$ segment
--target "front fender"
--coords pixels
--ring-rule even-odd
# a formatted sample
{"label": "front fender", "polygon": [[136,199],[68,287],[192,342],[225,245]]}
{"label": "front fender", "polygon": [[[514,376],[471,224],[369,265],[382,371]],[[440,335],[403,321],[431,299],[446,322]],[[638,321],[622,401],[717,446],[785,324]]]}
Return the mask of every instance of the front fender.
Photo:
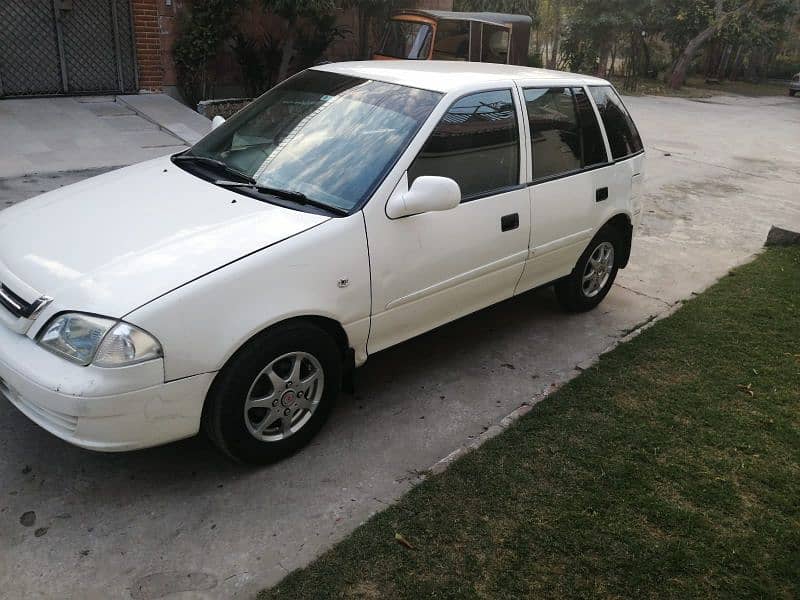
{"label": "front fender", "polygon": [[359,363],[364,361],[370,314],[370,275],[365,227],[362,212],[347,217],[330,219],[318,226],[237,261],[187,284],[133,311],[125,319],[150,332],[161,342],[164,350],[164,367],[167,381],[219,370],[240,346],[266,328],[289,318],[311,315],[332,319],[342,324]]}

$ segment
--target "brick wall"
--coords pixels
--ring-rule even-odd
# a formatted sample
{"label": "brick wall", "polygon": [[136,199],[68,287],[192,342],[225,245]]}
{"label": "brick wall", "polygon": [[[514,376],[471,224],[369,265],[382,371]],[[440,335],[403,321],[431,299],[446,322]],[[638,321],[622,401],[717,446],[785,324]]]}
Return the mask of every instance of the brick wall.
{"label": "brick wall", "polygon": [[133,19],[139,90],[160,91],[163,84],[164,70],[161,41],[161,31],[159,23],[159,14],[162,9],[163,0],[131,0]]}

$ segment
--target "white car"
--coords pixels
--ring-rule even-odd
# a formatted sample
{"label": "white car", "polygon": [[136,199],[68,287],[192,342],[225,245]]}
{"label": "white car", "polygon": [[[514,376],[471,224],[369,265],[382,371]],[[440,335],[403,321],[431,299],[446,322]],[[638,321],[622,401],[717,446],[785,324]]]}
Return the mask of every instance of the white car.
{"label": "white car", "polygon": [[639,200],[644,158],[643,144],[623,103],[607,80],[559,72],[483,63],[380,61],[323,65],[301,73],[263,95],[187,151],[108,173],[31,199],[0,213],[0,393],[40,426],[76,446],[105,451],[133,450],[195,435],[201,427],[222,451],[241,462],[272,462],[306,444],[321,427],[346,379],[369,355],[506,298],[553,282],[560,303],[570,311],[588,311],[603,300],[628,258],[641,211]]}

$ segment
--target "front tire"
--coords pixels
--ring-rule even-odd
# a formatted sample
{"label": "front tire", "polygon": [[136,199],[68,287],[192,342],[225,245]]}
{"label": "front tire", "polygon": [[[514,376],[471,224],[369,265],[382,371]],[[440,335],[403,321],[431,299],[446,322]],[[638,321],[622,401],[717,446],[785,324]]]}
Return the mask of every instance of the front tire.
{"label": "front tire", "polygon": [[618,260],[622,255],[622,245],[620,237],[612,227],[606,227],[595,236],[584,252],[570,275],[555,283],[555,290],[558,301],[562,308],[569,312],[584,312],[593,309],[600,304],[612,287],[618,271]]}
{"label": "front tire", "polygon": [[210,439],[224,454],[239,462],[258,464],[272,463],[289,455],[308,444],[327,419],[341,388],[342,372],[342,354],[333,339],[323,330],[310,323],[297,322],[278,326],[263,333],[246,344],[219,373],[209,392],[203,414],[203,428]]}

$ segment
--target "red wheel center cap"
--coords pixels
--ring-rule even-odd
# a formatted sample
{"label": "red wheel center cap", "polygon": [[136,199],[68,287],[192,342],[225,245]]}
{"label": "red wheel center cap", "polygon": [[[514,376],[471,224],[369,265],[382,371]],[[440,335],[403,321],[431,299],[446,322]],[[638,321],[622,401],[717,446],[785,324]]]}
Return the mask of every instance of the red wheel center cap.
{"label": "red wheel center cap", "polygon": [[281,398],[281,404],[285,407],[289,407],[295,403],[296,399],[296,393],[292,390],[287,390]]}

